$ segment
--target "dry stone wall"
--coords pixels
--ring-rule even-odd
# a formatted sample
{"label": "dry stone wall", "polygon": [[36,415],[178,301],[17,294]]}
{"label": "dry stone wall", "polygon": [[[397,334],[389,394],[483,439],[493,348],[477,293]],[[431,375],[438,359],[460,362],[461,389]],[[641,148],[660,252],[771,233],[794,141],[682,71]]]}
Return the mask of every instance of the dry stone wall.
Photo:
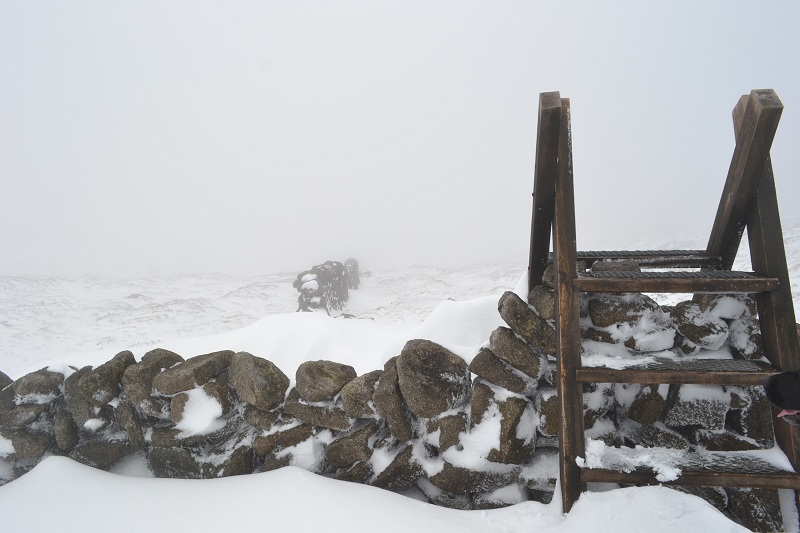
{"label": "dry stone wall", "polygon": [[[358,376],[352,367],[326,360],[304,362],[296,370],[293,387],[288,376],[271,362],[247,352],[222,351],[187,358],[163,349],[152,350],[137,361],[131,352],[122,352],[98,367],[42,369],[13,381],[0,372],[0,484],[22,476],[47,455],[64,455],[96,468],[107,469],[134,453],[143,455],[155,477],[211,478],[260,472],[293,465],[336,479],[367,484],[424,498],[433,504],[460,509],[487,509],[532,500],[547,503],[552,499],[558,470],[553,293],[546,283],[531,290],[528,303],[509,291],[500,298],[497,309],[508,327],[498,327],[470,363],[429,340],[412,340],[380,369]],[[584,389],[586,435],[612,446],[657,446],[683,450],[754,450],[774,445],[769,405],[760,387],[698,387],[649,384],[596,384]],[[584,353],[623,352],[634,357],[664,350],[686,357],[702,349],[727,349],[737,358],[756,359],[763,356],[751,302],[738,296],[702,296],[667,310],[639,293],[619,296],[589,295],[582,301]],[[699,488],[689,489],[752,530],[774,530],[781,517],[776,492],[739,489]],[[198,412],[208,419],[198,424]]]}

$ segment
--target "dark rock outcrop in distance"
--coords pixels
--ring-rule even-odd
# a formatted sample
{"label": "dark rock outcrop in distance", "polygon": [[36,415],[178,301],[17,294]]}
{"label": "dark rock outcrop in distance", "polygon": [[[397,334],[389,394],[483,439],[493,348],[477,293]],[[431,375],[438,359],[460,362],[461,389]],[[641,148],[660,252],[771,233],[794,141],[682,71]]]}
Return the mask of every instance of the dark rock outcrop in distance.
{"label": "dark rock outcrop in distance", "polygon": [[360,282],[360,276],[359,265],[357,260],[353,258],[348,258],[344,263],[345,270],[348,289],[354,290],[358,289]]}
{"label": "dark rock outcrop in distance", "polygon": [[358,262],[354,259],[350,258],[343,264],[337,261],[327,261],[299,274],[293,284],[299,293],[298,300],[298,311],[312,311],[316,309],[325,309],[329,315],[331,310],[338,311],[342,310],[349,297],[349,290],[358,288],[359,282]]}

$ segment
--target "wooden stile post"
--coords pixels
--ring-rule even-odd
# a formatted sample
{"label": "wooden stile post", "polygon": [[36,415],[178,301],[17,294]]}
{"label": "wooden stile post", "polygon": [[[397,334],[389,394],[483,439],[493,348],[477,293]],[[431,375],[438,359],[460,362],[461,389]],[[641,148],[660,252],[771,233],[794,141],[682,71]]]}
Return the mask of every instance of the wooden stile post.
{"label": "wooden stile post", "polygon": [[783,107],[773,90],[753,90],[750,94],[744,107],[742,98],[734,110],[734,120],[741,116],[741,125],[736,133],[736,144],[726,181],[707,247],[707,253],[722,257],[722,270],[730,270],[735,259],[746,224],[747,214],[757,191],[764,163],[769,154]]}
{"label": "wooden stile post", "polygon": [[528,290],[541,283],[542,276],[547,266],[550,246],[550,235],[554,210],[554,189],[557,158],[558,154],[559,132],[561,125],[561,100],[558,92],[540,93],[536,152],[530,248],[529,257]]}
{"label": "wooden stile post", "polygon": [[573,458],[585,456],[583,426],[583,385],[576,380],[576,372],[581,363],[581,346],[579,296],[572,286],[577,277],[576,266],[576,234],[575,223],[569,99],[562,99],[561,127],[559,132],[558,161],[555,188],[555,222],[553,226],[554,270],[554,282],[558,299],[556,303],[556,348],[559,371],[559,437],[561,441],[560,474],[564,512],[568,512],[585,488],[580,479],[580,469]]}

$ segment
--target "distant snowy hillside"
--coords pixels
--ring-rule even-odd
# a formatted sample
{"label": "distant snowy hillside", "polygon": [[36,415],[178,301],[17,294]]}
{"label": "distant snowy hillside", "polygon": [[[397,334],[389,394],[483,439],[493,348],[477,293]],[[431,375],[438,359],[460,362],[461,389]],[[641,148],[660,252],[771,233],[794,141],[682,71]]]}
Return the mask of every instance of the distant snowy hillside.
{"label": "distant snowy hillside", "polygon": [[[14,377],[41,367],[53,359],[69,359],[70,354],[103,352],[108,359],[119,351],[129,349],[140,355],[141,349],[171,341],[232,331],[249,325],[266,316],[296,312],[298,294],[291,284],[297,274],[279,273],[247,278],[221,275],[137,278],[99,277],[58,278],[0,277],[0,370]],[[439,303],[449,300],[459,301],[482,296],[497,294],[514,287],[525,271],[525,265],[504,263],[456,269],[414,267],[366,274],[359,289],[353,292],[345,312],[386,327],[408,331],[421,323]]]}
{"label": "distant snowy hillside", "polygon": [[[174,340],[224,333],[247,326],[268,315],[294,312],[297,308],[297,292],[291,285],[297,273],[278,273],[246,278],[223,275],[137,278],[102,277],[52,278],[20,277],[0,277],[0,369],[13,377],[42,366],[50,360],[68,358],[71,354],[103,352],[108,359],[120,350],[130,349],[139,355],[142,349]],[[460,301],[482,296],[497,295],[515,287],[526,271],[526,264],[496,263],[453,269],[419,266],[369,273],[369,265],[361,265],[367,272],[359,289],[353,292],[345,312],[391,329],[408,331],[422,323],[439,303],[449,300]],[[684,232],[668,235],[639,236],[633,243],[620,241],[619,235],[609,235],[607,241],[586,243],[579,242],[584,250],[626,247],[632,249],[703,249],[707,238],[702,232]],[[784,219],[784,237],[796,308],[800,302],[800,217]],[[740,252],[735,269],[750,270],[746,244]],[[682,296],[662,295],[658,299],[663,303],[676,303]]]}

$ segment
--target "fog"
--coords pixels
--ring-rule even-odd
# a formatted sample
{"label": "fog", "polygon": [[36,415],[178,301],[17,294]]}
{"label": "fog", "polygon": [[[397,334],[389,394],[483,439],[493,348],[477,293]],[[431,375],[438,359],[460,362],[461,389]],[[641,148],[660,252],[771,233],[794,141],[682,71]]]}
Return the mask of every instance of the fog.
{"label": "fog", "polygon": [[348,0],[221,2],[196,1],[72,2],[0,2],[0,275],[159,274],[219,272],[237,274],[303,270],[324,260],[356,257],[366,270],[422,264],[448,267],[527,259],[539,92],[556,91],[571,99],[579,248],[596,244],[624,246],[627,238],[686,229],[707,235],[716,210],[734,146],[731,112],[740,95],[757,88],[774,88],[786,106],[771,153],[783,216],[791,215],[800,196],[800,79],[799,4],[792,2],[616,2],[610,7],[597,2],[353,1]]}

